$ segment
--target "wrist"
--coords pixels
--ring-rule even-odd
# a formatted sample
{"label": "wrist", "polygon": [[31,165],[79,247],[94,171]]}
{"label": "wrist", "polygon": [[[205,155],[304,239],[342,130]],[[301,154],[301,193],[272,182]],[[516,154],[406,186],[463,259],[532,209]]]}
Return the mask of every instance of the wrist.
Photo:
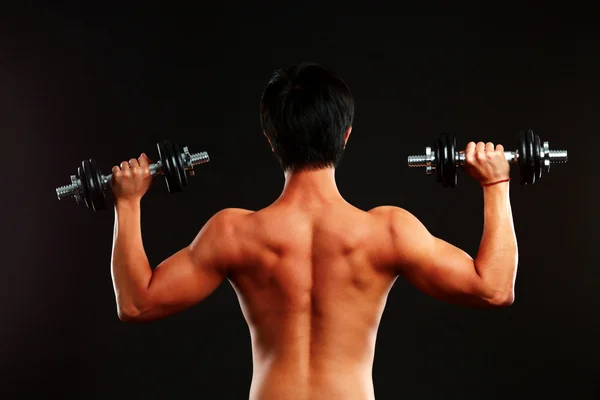
{"label": "wrist", "polygon": [[136,210],[140,208],[141,200],[142,199],[119,199],[121,200],[116,200],[114,204],[116,210]]}
{"label": "wrist", "polygon": [[485,202],[492,201],[492,202],[499,201],[506,202],[509,198],[509,182],[499,183],[494,185],[486,186],[482,186],[483,195]]}
{"label": "wrist", "polygon": [[492,180],[487,182],[480,182],[480,185],[485,188],[486,187],[498,185],[503,184],[508,184],[510,181],[510,177],[506,178],[504,178]]}

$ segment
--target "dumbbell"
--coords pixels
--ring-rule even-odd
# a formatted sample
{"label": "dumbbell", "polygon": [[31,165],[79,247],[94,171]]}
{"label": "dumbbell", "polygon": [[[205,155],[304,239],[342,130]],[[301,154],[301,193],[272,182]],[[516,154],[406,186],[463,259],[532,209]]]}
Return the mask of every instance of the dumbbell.
{"label": "dumbbell", "polygon": [[[512,165],[518,165],[521,185],[530,185],[541,179],[543,175],[549,173],[551,164],[560,163],[566,163],[568,159],[566,150],[550,150],[548,142],[542,142],[539,136],[534,134],[532,130],[525,130],[518,133],[517,142],[517,150],[504,152],[506,160]],[[455,135],[442,133],[432,147],[425,147],[425,155],[414,155],[408,156],[408,166],[412,168],[419,167],[425,167],[426,175],[436,174],[436,182],[441,183],[443,187],[455,187],[457,183],[457,169],[465,164],[465,151],[457,151]]]}
{"label": "dumbbell", "polygon": [[[182,192],[187,183],[188,176],[194,175],[193,166],[209,162],[208,152],[190,153],[187,147],[182,147],[169,141],[163,141],[156,144],[160,160],[155,163],[149,165],[150,175],[164,175],[168,193]],[[57,188],[56,193],[59,200],[71,197],[79,204],[83,204],[88,208],[98,211],[106,208],[108,204],[107,193],[113,174],[103,175],[94,159],[83,160],[75,175],[71,175],[71,184]]]}

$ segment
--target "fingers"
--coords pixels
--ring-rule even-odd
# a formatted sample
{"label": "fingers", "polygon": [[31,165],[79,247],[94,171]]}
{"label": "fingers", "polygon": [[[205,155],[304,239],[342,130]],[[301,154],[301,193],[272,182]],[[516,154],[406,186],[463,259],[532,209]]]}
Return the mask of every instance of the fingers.
{"label": "fingers", "polygon": [[123,161],[118,165],[113,166],[112,173],[111,187],[116,201],[119,199],[125,199],[137,201],[143,197],[149,188],[152,181],[152,177],[150,173],[150,169],[148,164],[149,160],[143,153],[139,158],[132,158],[127,161]]}
{"label": "fingers", "polygon": [[504,151],[504,147],[499,144],[495,146],[491,141],[486,143],[482,142],[474,143],[476,142],[469,142],[466,147],[465,152],[467,154],[477,153],[481,152],[485,152]]}
{"label": "fingers", "polygon": [[478,146],[479,145],[474,142],[469,142],[467,145],[465,152],[465,159],[467,166],[468,166],[474,163],[476,158],[476,154],[478,154],[477,148]]}
{"label": "fingers", "polygon": [[469,142],[466,147],[465,152],[467,154],[472,154],[475,150],[476,146],[475,142]]}
{"label": "fingers", "polygon": [[145,153],[142,153],[139,158],[138,160],[139,164],[139,166],[145,168],[149,166],[152,162]]}
{"label": "fingers", "polygon": [[122,161],[120,164],[121,174],[118,175],[129,176],[133,172],[135,173],[138,168],[139,170],[139,165],[137,161],[137,160],[132,158],[128,161]]}
{"label": "fingers", "polygon": [[467,173],[481,183],[488,182],[494,182],[500,180],[505,179],[509,172],[510,166],[506,160],[504,154],[504,148],[501,144],[496,145],[491,142],[471,142],[467,144],[466,155],[463,166]]}
{"label": "fingers", "polygon": [[122,161],[119,166],[113,166],[113,173],[120,172],[127,174],[131,172],[136,173],[149,173],[149,167],[150,161],[143,152],[139,159],[132,158],[128,161]]}

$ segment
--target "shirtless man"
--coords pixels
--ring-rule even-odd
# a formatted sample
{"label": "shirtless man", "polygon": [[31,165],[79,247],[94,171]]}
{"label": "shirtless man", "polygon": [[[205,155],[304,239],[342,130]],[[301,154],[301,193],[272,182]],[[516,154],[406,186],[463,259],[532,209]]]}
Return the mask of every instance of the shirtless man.
{"label": "shirtless man", "polygon": [[262,128],[285,174],[285,185],[279,198],[262,210],[225,209],[215,214],[204,226],[192,242],[152,270],[143,248],[140,224],[140,200],[151,184],[147,157],[143,155],[114,167],[112,189],[115,196],[115,224],[112,260],[112,274],[119,318],[124,321],[150,321],[182,311],[206,298],[227,278],[236,292],[251,333],[253,370],[249,399],[262,400],[374,399],[372,369],[377,331],[388,293],[399,274],[427,294],[445,301],[477,307],[504,307],[513,303],[517,264],[517,247],[509,198],[509,167],[500,145],[469,142],[466,151],[466,171],[483,185],[484,229],[479,250],[475,259],[456,247],[435,237],[409,212],[393,206],[378,207],[366,212],[346,202],[337,189],[334,174],[351,132],[354,109],[353,98],[343,80],[324,67],[313,64],[302,64],[275,72],[263,94],[261,105]]}

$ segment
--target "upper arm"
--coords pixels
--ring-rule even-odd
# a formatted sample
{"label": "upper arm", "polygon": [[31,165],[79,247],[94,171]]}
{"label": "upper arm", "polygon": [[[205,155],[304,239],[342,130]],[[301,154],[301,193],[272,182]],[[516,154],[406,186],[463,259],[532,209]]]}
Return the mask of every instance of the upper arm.
{"label": "upper arm", "polygon": [[404,276],[409,282],[422,291],[431,296],[445,301],[474,306],[487,306],[491,304],[493,295],[477,272],[473,258],[464,251],[432,235],[418,219],[405,210],[394,207],[386,207],[376,212],[381,213],[386,220],[387,234],[387,240],[390,249],[387,261],[388,266],[394,273]]}
{"label": "upper arm", "polygon": [[158,265],[153,272],[147,292],[144,310],[140,310],[140,319],[154,319],[181,311],[203,300],[213,292],[224,280],[232,263],[239,246],[235,237],[235,224],[240,214],[235,210],[225,209],[214,215],[202,228],[190,245],[182,249]]}

